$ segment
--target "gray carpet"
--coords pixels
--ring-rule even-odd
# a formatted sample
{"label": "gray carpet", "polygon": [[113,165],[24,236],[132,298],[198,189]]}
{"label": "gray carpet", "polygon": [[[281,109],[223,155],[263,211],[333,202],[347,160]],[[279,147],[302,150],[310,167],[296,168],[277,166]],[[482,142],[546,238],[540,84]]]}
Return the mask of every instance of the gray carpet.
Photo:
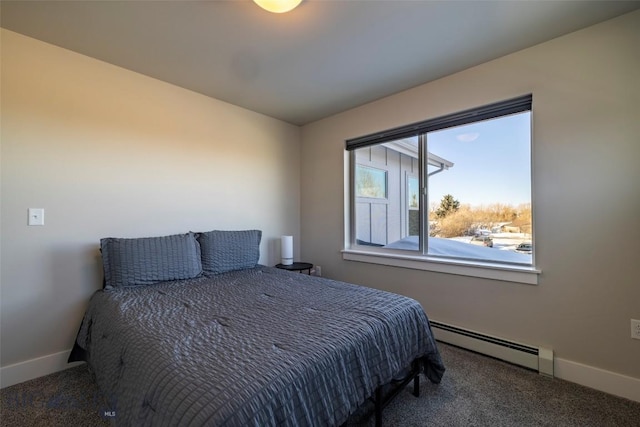
{"label": "gray carpet", "polygon": [[[414,427],[437,426],[455,427],[460,426],[574,426],[578,427],[640,426],[640,403],[616,397],[561,380],[544,377],[528,370],[441,343],[439,347],[447,369],[441,385],[432,385],[422,377],[420,398],[416,398],[410,393],[411,386],[404,390],[384,411],[383,426]],[[0,390],[0,419],[3,426],[91,426],[112,425],[114,420],[104,416],[105,403],[84,365]],[[366,403],[350,418],[347,427],[373,426],[372,405]]]}

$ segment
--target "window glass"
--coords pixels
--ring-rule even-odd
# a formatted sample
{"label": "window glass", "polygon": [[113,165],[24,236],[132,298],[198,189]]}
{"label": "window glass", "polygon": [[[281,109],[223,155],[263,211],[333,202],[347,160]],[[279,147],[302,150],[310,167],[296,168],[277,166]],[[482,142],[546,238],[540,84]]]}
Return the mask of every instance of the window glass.
{"label": "window glass", "polygon": [[[408,199],[413,190],[413,196],[419,197],[419,183],[417,179],[419,173],[418,138],[414,137],[365,147],[354,151],[355,161],[355,218],[356,244],[389,248],[388,244],[399,241],[413,232],[417,243],[419,219],[418,199]],[[406,249],[418,250],[418,245]]]}
{"label": "window glass", "polygon": [[356,175],[356,193],[357,197],[377,198],[382,199],[387,197],[387,171],[369,167],[357,166]]}
{"label": "window glass", "polygon": [[[534,248],[533,243],[531,188],[531,96],[511,101],[506,101],[499,106],[506,109],[495,114],[495,105],[478,108],[482,113],[475,119],[472,110],[348,141],[347,146],[352,152],[354,187],[352,226],[353,245],[377,246],[381,252],[412,251],[424,256],[510,264],[532,265]],[[417,135],[394,138],[387,135],[409,134],[417,128]]]}
{"label": "window glass", "polygon": [[427,184],[429,205],[428,213],[429,233],[428,254],[432,255],[531,264],[531,254],[516,250],[521,243],[531,243],[532,236],[531,195],[531,170],[530,111],[428,133],[425,141],[429,150],[450,161],[453,165],[445,171],[440,172],[436,166],[430,164]]}

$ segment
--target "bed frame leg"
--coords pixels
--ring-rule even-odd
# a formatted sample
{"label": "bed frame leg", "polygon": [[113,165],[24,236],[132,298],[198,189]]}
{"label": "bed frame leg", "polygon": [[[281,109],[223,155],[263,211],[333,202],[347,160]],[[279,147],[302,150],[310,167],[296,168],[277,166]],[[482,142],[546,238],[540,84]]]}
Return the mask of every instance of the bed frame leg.
{"label": "bed frame leg", "polygon": [[383,387],[382,385],[376,388],[372,399],[374,403],[375,427],[382,427],[382,413],[385,406],[390,402],[413,380],[413,395],[418,398],[420,394],[420,362],[416,359],[413,363],[408,375],[404,379],[391,382],[398,383],[396,387],[388,391],[386,395],[383,395]]}

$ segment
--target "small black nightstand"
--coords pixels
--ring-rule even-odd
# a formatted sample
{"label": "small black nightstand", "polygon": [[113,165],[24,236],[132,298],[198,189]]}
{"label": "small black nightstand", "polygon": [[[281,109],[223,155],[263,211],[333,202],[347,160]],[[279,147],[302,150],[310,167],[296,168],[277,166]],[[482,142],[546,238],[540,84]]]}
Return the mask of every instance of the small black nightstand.
{"label": "small black nightstand", "polygon": [[294,263],[290,265],[278,264],[274,267],[285,270],[292,271],[297,271],[302,274],[302,271],[307,270],[307,274],[310,275],[311,273],[311,269],[313,268],[313,264],[312,263],[300,262],[294,262]]}

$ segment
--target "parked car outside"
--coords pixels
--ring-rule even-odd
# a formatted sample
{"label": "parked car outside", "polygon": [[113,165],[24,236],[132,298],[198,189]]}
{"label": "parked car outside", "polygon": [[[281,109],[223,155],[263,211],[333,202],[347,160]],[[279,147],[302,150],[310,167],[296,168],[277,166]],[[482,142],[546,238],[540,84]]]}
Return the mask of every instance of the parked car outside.
{"label": "parked car outside", "polygon": [[488,247],[493,247],[493,240],[491,236],[487,236],[479,235],[480,236],[475,236],[471,239],[470,243],[472,244],[485,246]]}
{"label": "parked car outside", "polygon": [[518,245],[516,249],[516,252],[523,253],[531,254],[532,252],[533,247],[532,243],[528,242],[526,242]]}

